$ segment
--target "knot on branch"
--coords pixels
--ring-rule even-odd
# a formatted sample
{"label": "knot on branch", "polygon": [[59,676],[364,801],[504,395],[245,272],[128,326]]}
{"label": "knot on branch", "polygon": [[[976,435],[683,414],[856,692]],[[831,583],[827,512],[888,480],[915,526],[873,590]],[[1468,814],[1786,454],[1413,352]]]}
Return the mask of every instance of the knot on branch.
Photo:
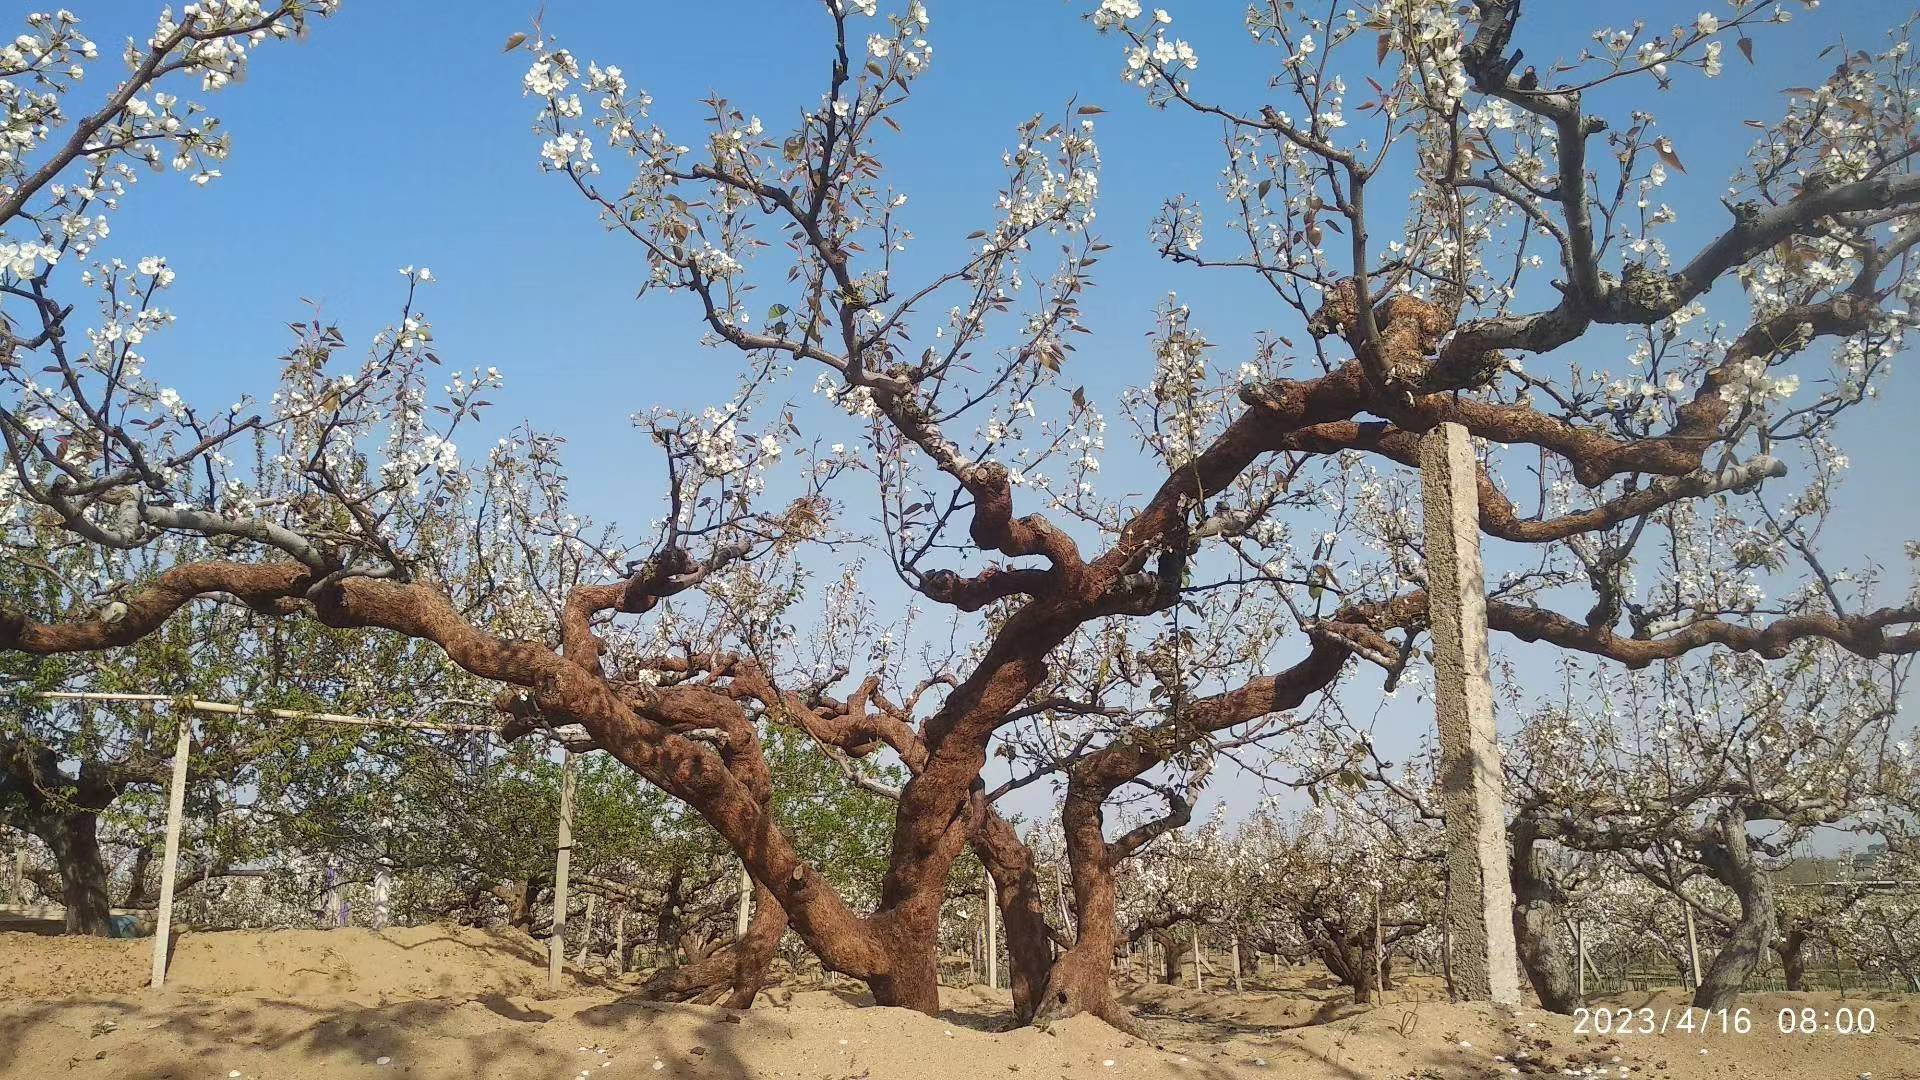
{"label": "knot on branch", "polygon": [[1395,388],[1405,391],[1425,387],[1431,356],[1437,352],[1442,337],[1452,329],[1454,320],[1447,310],[1434,302],[1406,293],[1389,296],[1373,304],[1372,316],[1378,338],[1369,341],[1361,314],[1359,279],[1347,277],[1328,290],[1318,313],[1307,323],[1308,332],[1318,339],[1337,334],[1346,341],[1370,372],[1376,372],[1385,389]]}
{"label": "knot on branch", "polygon": [[1647,324],[1669,316],[1683,304],[1682,281],[1676,277],[1635,262],[1626,262],[1616,288],[1610,275],[1602,273],[1603,293],[1611,311],[1619,321]]}

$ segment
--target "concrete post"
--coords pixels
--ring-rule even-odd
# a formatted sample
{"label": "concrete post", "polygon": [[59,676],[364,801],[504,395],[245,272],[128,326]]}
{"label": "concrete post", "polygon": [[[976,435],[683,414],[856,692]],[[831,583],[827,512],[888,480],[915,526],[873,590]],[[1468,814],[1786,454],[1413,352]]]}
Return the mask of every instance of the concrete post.
{"label": "concrete post", "polygon": [[373,896],[374,912],[372,919],[372,927],[376,930],[384,930],[389,926],[391,915],[391,875],[387,861],[384,857],[376,870],[373,886]]}
{"label": "concrete post", "polygon": [[1485,588],[1480,553],[1476,462],[1468,432],[1460,425],[1445,422],[1422,438],[1421,461],[1430,622],[1433,636],[1437,716],[1441,747],[1440,782],[1451,890],[1448,918],[1454,985],[1465,998],[1518,1004],[1520,995],[1504,817],[1502,768],[1497,749],[1487,638]]}
{"label": "concrete post", "polygon": [[374,908],[371,925],[374,930],[385,930],[391,923],[392,862],[387,846],[392,832],[392,822],[389,816],[382,814],[377,823],[380,833],[381,853],[377,861],[373,885],[373,904]]}
{"label": "concrete post", "polygon": [[565,948],[564,933],[568,899],[567,895],[576,783],[576,767],[573,754],[568,750],[564,756],[557,840],[552,931],[549,948],[549,989],[555,991],[560,990]]}

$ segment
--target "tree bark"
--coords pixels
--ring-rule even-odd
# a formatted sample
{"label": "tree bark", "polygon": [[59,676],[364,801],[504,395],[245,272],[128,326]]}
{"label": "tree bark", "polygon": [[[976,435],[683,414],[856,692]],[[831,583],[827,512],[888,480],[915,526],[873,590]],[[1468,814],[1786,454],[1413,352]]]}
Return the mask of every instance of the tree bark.
{"label": "tree bark", "polygon": [[1555,931],[1562,921],[1562,897],[1543,869],[1537,835],[1525,819],[1517,819],[1510,827],[1513,851],[1510,870],[1515,904],[1512,915],[1518,956],[1543,1009],[1570,1015],[1579,1004],[1576,976],[1563,950],[1556,947]]}
{"label": "tree bark", "polygon": [[58,875],[58,891],[65,909],[65,932],[104,937],[110,933],[110,872],[98,842],[98,817],[120,793],[120,787],[103,776],[96,766],[83,761],[75,777],[62,772],[59,756],[50,747],[20,739],[0,739],[0,805],[12,804],[19,815],[11,823],[41,839],[52,852]]}
{"label": "tree bark", "polygon": [[146,880],[153,858],[153,847],[149,844],[143,844],[137,850],[134,863],[129,873],[129,884],[121,905],[125,908],[143,908],[157,903],[157,898],[149,898]]}
{"label": "tree bark", "polygon": [[1729,810],[1719,820],[1718,837],[1700,846],[1701,857],[1711,874],[1735,894],[1741,906],[1741,916],[1705,973],[1691,1001],[1694,1007],[1711,1010],[1732,1008],[1739,993],[1761,962],[1778,919],[1771,884],[1764,869],[1755,861],[1748,838],[1744,814]]}
{"label": "tree bark", "polygon": [[1773,948],[1781,963],[1785,980],[1785,988],[1789,991],[1801,991],[1805,989],[1806,967],[1804,948],[1808,936],[1804,930],[1796,927],[1788,930],[1773,943]]}
{"label": "tree bark", "polygon": [[768,890],[756,883],[753,910],[745,934],[736,944],[730,992],[724,1003],[726,1007],[734,1009],[750,1008],[756,996],[767,983],[772,961],[788,926],[788,915]]}
{"label": "tree bark", "polygon": [[109,893],[109,872],[98,841],[98,815],[90,811],[78,811],[40,820],[33,830],[51,849],[58,869],[65,912],[65,931],[70,934],[105,936],[110,934],[111,899]]}
{"label": "tree bark", "polygon": [[1376,990],[1377,972],[1372,926],[1350,933],[1338,918],[1321,913],[1304,912],[1298,917],[1303,936],[1314,943],[1315,951],[1329,971],[1341,984],[1349,987],[1356,1004],[1372,1004]]}
{"label": "tree bark", "polygon": [[1112,962],[1118,943],[1117,901],[1114,875],[1115,853],[1105,840],[1102,804],[1107,793],[1076,792],[1071,782],[1062,817],[1073,888],[1076,932],[1074,943],[1053,962],[1034,1014],[1035,1021],[1052,1021],[1087,1012],[1122,1030],[1133,1033],[1137,1027],[1113,991]]}
{"label": "tree bark", "polygon": [[1009,961],[1009,980],[1016,1022],[1023,1025],[1033,1020],[1039,994],[1054,963],[1050,934],[1044,915],[1044,902],[1031,850],[1021,841],[1013,827],[1000,815],[988,812],[973,842],[975,851],[992,875]]}
{"label": "tree bark", "polygon": [[767,983],[772,961],[789,924],[786,912],[763,886],[756,885],[755,905],[746,934],[739,941],[708,951],[691,962],[657,971],[641,988],[639,996],[647,1000],[686,1001],[708,1004],[718,1003],[732,1009],[748,1009]]}

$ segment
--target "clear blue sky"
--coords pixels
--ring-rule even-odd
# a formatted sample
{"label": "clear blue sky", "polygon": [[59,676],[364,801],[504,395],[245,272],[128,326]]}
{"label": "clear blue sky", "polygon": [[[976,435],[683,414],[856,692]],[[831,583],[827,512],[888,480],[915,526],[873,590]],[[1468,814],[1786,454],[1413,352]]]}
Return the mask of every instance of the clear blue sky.
{"label": "clear blue sky", "polygon": [[[126,260],[163,253],[180,275],[170,300],[180,323],[151,345],[154,375],[205,405],[270,391],[290,320],[314,297],[356,343],[390,320],[401,296],[400,265],[427,264],[441,281],[424,300],[448,363],[500,367],[509,381],[492,419],[501,428],[521,419],[564,435],[577,504],[595,517],[642,527],[661,510],[652,456],[626,419],[653,404],[695,409],[730,395],[739,357],[701,349],[691,310],[677,297],[633,298],[646,270],[634,247],[605,235],[569,188],[537,170],[532,102],[520,96],[525,55],[502,56],[503,39],[531,23],[530,0],[350,0],[306,42],[261,48],[247,81],[208,99],[235,137],[235,152],[217,183],[199,190],[175,177],[142,180],[107,247]],[[1231,368],[1261,328],[1298,332],[1250,277],[1170,268],[1146,244],[1147,224],[1165,196],[1189,190],[1211,207],[1220,160],[1218,127],[1187,114],[1154,112],[1119,76],[1120,46],[1079,19],[1092,0],[928,0],[936,55],[884,154],[909,206],[921,256],[944,265],[989,218],[1000,158],[1017,123],[1036,112],[1058,113],[1070,98],[1105,106],[1098,133],[1104,164],[1098,233],[1115,248],[1104,260],[1084,320],[1097,332],[1076,355],[1074,376],[1114,417],[1119,389],[1152,370],[1142,342],[1156,300],[1177,289]],[[656,100],[655,117],[697,146],[699,99],[717,91],[779,129],[824,86],[828,24],[814,3],[796,0],[704,4],[547,0],[544,26],[580,56],[618,65]],[[1664,196],[1684,212],[1667,239],[1682,254],[1726,223],[1716,199],[1752,134],[1739,121],[1778,115],[1781,87],[1816,83],[1832,65],[1813,54],[1835,39],[1866,45],[1912,9],[1897,0],[1829,0],[1823,10],[1757,33],[1757,69],[1728,49],[1725,77],[1711,83],[1683,74],[1677,90],[1650,103],[1693,171],[1673,178]],[[1857,425],[1841,562],[1869,554],[1900,571],[1900,541],[1920,535],[1909,465],[1916,442],[1901,419],[1920,406],[1914,380],[1897,378],[1876,419]],[[1203,60],[1194,80],[1202,95],[1252,108],[1265,100],[1266,56],[1246,46],[1238,0],[1164,0]],[[1603,20],[1671,25],[1726,6],[1718,0],[1587,5],[1534,0],[1519,41],[1533,63],[1574,55]],[[98,1],[74,5],[108,57],[152,4]],[[1110,433],[1107,480],[1142,488],[1148,481],[1117,423]],[[101,63],[86,90],[103,93],[116,65]],[[811,371],[791,391],[807,399]],[[1622,112],[1597,94],[1596,111]]]}

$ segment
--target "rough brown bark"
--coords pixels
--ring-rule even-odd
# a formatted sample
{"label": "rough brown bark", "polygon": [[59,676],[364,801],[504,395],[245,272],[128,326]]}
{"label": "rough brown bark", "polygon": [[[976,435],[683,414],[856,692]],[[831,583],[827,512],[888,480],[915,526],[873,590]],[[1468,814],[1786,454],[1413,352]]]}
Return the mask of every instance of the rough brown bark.
{"label": "rough brown bark", "polygon": [[1338,929],[1318,927],[1319,945],[1317,950],[1323,962],[1340,983],[1350,988],[1354,1002],[1358,1004],[1371,1004],[1376,990],[1376,973],[1370,941],[1365,944],[1357,943]]}
{"label": "rough brown bark", "polygon": [[1119,937],[1114,870],[1117,860],[1104,835],[1103,803],[1111,788],[1079,789],[1071,779],[1062,819],[1072,878],[1076,932],[1075,941],[1053,964],[1036,1003],[1034,1020],[1045,1022],[1087,1012],[1122,1030],[1135,1031],[1133,1020],[1113,991],[1112,964]]}
{"label": "rough brown bark", "polygon": [[1009,980],[1016,1023],[1025,1024],[1033,1019],[1038,996],[1054,963],[1050,933],[1044,914],[1044,901],[1031,850],[1019,839],[1011,824],[997,814],[987,813],[973,842],[975,851],[992,875],[1009,959]]}
{"label": "rough brown bark", "polygon": [[[1182,795],[1170,794],[1168,812],[1109,842],[1105,835],[1104,803],[1116,790],[1225,727],[1295,708],[1334,679],[1349,654],[1344,646],[1318,641],[1304,660],[1276,675],[1261,676],[1233,690],[1182,704],[1176,715],[1093,753],[1070,768],[1061,821],[1072,880],[1076,940],[1053,964],[1035,1009],[1035,1019],[1054,1020],[1080,1012],[1093,1013],[1122,1030],[1134,1030],[1133,1021],[1112,990],[1112,965],[1120,934],[1117,921],[1114,873],[1119,864],[1168,831],[1181,828],[1191,820],[1191,806]],[[1181,950],[1169,940],[1165,949],[1168,983],[1177,982]]]}
{"label": "rough brown bark", "polygon": [[55,863],[55,879],[41,882],[42,888],[59,897],[66,910],[66,933],[107,936],[111,911],[110,872],[98,841],[98,815],[110,806],[121,790],[97,767],[83,761],[75,776],[62,771],[60,757],[48,746],[14,737],[0,739],[0,806],[8,807],[13,815],[8,823],[39,838],[49,849]]}
{"label": "rough brown bark", "polygon": [[648,1000],[687,1001],[708,1004],[719,1003],[730,1009],[748,1009],[767,983],[772,961],[789,924],[786,914],[766,888],[756,885],[754,910],[745,938],[722,947],[711,949],[689,963],[666,968],[649,977],[638,995]]}
{"label": "rough brown bark", "polygon": [[788,926],[788,917],[768,889],[755,884],[755,907],[745,936],[735,947],[735,959],[729,995],[724,1003],[728,1008],[741,1009],[749,1008],[757,994],[766,984],[773,959]]}

